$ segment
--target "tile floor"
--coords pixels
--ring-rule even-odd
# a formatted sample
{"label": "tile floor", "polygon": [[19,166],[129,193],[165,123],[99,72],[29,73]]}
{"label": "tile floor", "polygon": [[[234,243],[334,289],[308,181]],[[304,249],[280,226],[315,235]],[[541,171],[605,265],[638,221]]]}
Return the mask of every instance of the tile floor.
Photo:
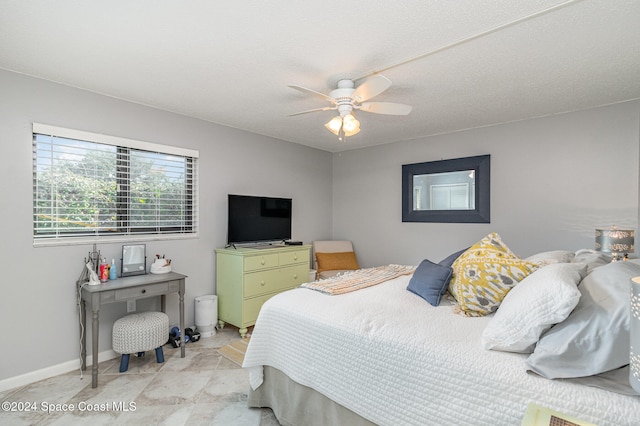
{"label": "tile floor", "polygon": [[[131,356],[127,373],[119,373],[119,358],[103,362],[99,366],[98,388],[92,389],[90,365],[81,380],[79,370],[0,393],[0,402],[29,403],[33,411],[12,412],[0,411],[0,425],[116,425],[125,424],[148,425],[173,425],[276,426],[278,422],[270,409],[247,408],[248,372],[220,355],[216,349],[240,338],[236,328],[228,326],[213,336],[186,345],[186,358],[180,358],[180,350],[164,345],[165,364],[156,364],[155,351],[148,351],[144,357]],[[64,404],[74,407],[74,412],[69,411]],[[53,412],[46,413],[47,408]]]}

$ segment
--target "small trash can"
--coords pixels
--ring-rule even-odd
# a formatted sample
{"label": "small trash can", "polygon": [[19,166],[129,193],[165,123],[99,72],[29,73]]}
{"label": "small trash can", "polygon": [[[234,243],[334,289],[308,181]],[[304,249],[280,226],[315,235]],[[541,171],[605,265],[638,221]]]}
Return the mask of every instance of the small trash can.
{"label": "small trash can", "polygon": [[210,337],[216,334],[215,326],[218,320],[218,312],[217,295],[203,295],[195,298],[195,322],[197,331],[199,331],[202,337]]}
{"label": "small trash can", "polygon": [[317,272],[316,270],[311,269],[309,272],[309,282],[312,282],[316,280]]}

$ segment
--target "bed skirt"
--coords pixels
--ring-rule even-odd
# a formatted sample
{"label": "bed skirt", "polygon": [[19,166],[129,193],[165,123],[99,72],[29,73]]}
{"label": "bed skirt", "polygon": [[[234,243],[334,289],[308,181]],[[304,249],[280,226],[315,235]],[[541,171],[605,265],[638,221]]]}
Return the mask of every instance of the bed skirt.
{"label": "bed skirt", "polygon": [[255,390],[249,389],[248,405],[252,407],[268,407],[272,409],[276,417],[281,424],[286,426],[313,425],[323,426],[330,425],[343,425],[370,426],[375,424],[367,420],[341,405],[331,400],[320,393],[308,387],[298,384],[276,368],[264,366],[264,381],[260,387]]}

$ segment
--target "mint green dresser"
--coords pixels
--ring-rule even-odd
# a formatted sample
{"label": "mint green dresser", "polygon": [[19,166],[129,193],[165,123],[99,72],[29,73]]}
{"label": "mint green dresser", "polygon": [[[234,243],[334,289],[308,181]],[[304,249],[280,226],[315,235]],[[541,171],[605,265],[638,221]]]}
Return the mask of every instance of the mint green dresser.
{"label": "mint green dresser", "polygon": [[263,303],[273,296],[283,291],[295,288],[309,279],[311,245],[299,245],[297,246],[273,246],[273,248],[235,248],[216,249],[216,283],[218,302],[218,310],[219,326],[223,328],[225,323],[229,323],[239,328],[240,335],[244,338],[247,332],[247,327],[255,324],[258,314]]}

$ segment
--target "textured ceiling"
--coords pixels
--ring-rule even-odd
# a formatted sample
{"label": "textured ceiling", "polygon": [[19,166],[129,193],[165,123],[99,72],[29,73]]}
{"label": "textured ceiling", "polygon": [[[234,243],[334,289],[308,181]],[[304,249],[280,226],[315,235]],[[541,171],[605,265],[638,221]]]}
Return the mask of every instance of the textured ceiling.
{"label": "textured ceiling", "polygon": [[[515,0],[296,1],[292,0],[223,2],[205,1],[137,1],[3,0],[0,4],[0,68],[195,117],[244,130],[333,152],[576,110],[640,98],[640,0],[586,0],[565,2],[558,0]],[[412,104],[413,110],[409,116],[389,116],[358,112],[362,132],[341,142],[323,126],[336,112],[325,111],[291,117],[287,114],[330,105],[324,100],[287,87],[292,83],[328,94],[341,78],[362,79],[379,71],[394,82],[391,88],[372,100]]]}

